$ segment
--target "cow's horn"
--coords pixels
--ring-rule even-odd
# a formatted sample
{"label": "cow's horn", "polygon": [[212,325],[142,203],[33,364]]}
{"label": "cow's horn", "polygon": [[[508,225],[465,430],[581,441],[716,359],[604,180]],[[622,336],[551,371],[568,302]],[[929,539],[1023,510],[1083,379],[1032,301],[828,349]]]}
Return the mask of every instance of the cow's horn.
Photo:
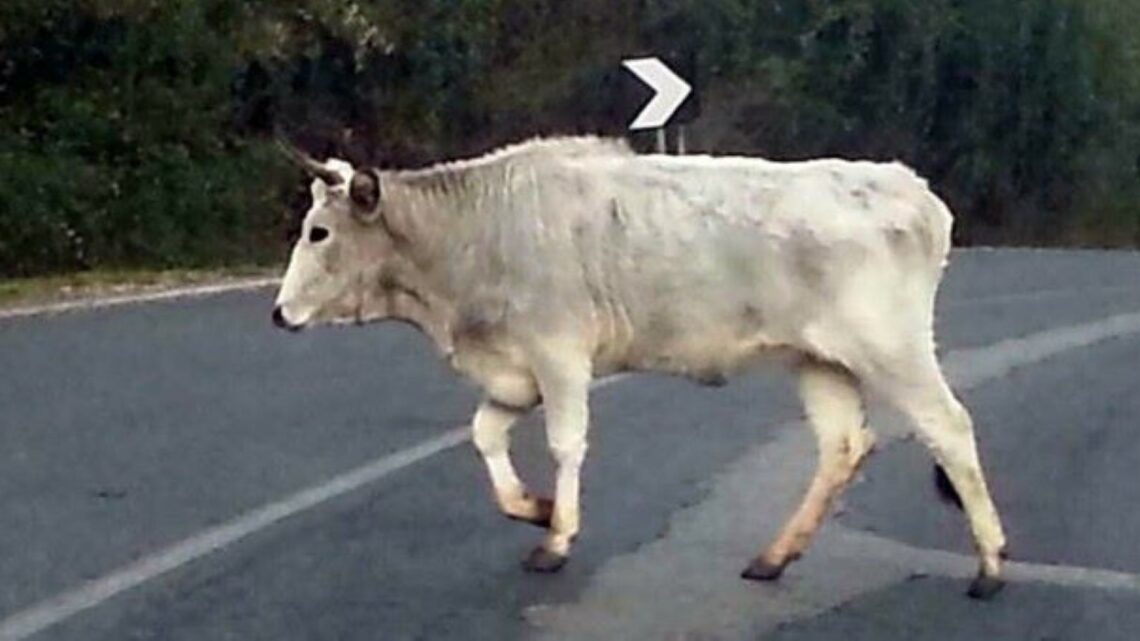
{"label": "cow's horn", "polygon": [[286,156],[312,176],[331,186],[339,185],[345,181],[342,175],[309,156],[278,136],[277,142],[279,147]]}

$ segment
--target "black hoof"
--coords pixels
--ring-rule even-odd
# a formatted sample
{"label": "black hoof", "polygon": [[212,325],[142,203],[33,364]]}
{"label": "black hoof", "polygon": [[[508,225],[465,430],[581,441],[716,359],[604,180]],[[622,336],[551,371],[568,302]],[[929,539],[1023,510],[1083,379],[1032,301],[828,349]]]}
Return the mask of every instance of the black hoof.
{"label": "black hoof", "polygon": [[540,546],[534,549],[523,562],[524,569],[529,572],[540,573],[554,573],[560,570],[568,560],[567,556],[548,551],[544,547]]}
{"label": "black hoof", "polygon": [[978,575],[972,582],[968,590],[967,595],[971,598],[979,600],[988,600],[998,593],[1004,587],[1005,583],[1001,578]]}
{"label": "black hoof", "polygon": [[741,578],[754,581],[776,581],[782,574],[786,565],[778,565],[770,563],[760,557],[753,560],[741,574]]}

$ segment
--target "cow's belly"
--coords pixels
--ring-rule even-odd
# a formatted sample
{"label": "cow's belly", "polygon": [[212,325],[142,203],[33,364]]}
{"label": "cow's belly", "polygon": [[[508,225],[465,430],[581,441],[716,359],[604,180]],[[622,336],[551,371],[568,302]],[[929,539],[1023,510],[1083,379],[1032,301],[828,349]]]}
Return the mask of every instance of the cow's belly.
{"label": "cow's belly", "polygon": [[783,352],[786,344],[761,328],[743,328],[727,323],[719,326],[713,325],[683,333],[674,333],[666,338],[650,334],[632,342],[624,357],[625,369],[636,371],[652,371],[688,377],[702,384],[721,385],[730,377],[766,358]]}

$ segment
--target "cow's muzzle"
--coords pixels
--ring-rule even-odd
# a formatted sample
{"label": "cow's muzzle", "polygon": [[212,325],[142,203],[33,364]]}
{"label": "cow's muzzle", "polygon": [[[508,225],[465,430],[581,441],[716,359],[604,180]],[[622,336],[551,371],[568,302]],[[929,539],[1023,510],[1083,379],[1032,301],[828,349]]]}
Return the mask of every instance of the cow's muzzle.
{"label": "cow's muzzle", "polygon": [[281,306],[274,306],[274,308],[271,315],[273,324],[279,328],[294,332],[302,330],[302,325],[295,325],[289,322],[285,317]]}

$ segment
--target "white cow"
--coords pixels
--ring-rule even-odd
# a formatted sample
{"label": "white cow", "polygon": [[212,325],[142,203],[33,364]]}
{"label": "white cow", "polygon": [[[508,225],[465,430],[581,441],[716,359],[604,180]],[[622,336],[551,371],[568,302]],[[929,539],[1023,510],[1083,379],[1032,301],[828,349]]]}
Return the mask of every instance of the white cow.
{"label": "white cow", "polygon": [[[980,570],[968,593],[985,598],[999,590],[1004,534],[981,471],[969,414],[947,386],[936,358],[932,326],[935,296],[950,246],[951,213],[919,177],[903,165],[829,160],[786,163],[739,157],[634,155],[622,143],[596,138],[534,140],[478,158],[414,171],[386,171],[300,157],[315,178],[311,187],[313,201],[277,297],[273,320],[291,330],[322,322],[403,319],[426,332],[457,370],[479,384],[486,394],[473,419],[473,441],[486,463],[499,507],[507,516],[548,527],[547,535],[525,562],[531,571],[555,571],[564,564],[579,528],[579,472],[587,450],[588,391],[591,378],[624,371],[666,371],[715,385],[769,353],[786,354],[800,376],[800,393],[819,445],[818,469],[804,500],[778,536],[743,572],[745,579],[772,580],[803,553],[835,496],[844,488],[874,444],[864,420],[864,392],[874,389],[909,416],[963,502],[980,556]],[[555,495],[552,500],[529,494],[508,457],[508,430],[515,421],[541,402],[544,406],[549,446],[557,466]]]}

